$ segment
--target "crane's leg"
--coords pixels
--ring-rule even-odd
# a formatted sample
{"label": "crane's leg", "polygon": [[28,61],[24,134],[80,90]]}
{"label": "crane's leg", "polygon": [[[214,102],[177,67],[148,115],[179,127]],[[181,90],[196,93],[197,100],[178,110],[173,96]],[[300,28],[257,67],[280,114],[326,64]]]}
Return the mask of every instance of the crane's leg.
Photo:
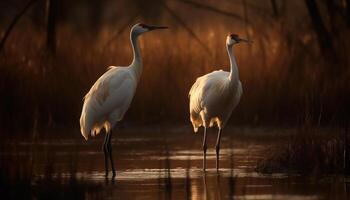
{"label": "crane's leg", "polygon": [[206,131],[206,127],[204,127],[204,132],[203,143],[202,147],[203,151],[203,169],[205,172],[206,168],[206,153],[207,149],[206,138],[207,138]]}
{"label": "crane's leg", "polygon": [[112,174],[113,179],[116,175],[116,172],[115,171],[113,159],[112,152],[111,140],[112,134],[112,130],[111,130],[108,135],[108,140],[107,147],[108,151],[111,164],[112,172],[113,176]]}
{"label": "crane's leg", "polygon": [[217,139],[216,144],[216,168],[218,172],[219,166],[219,155],[220,149],[221,133],[221,128],[219,128]]}
{"label": "crane's leg", "polygon": [[107,146],[109,134],[107,133],[106,133],[103,145],[104,156],[105,164],[105,175],[107,178],[108,174],[108,150]]}

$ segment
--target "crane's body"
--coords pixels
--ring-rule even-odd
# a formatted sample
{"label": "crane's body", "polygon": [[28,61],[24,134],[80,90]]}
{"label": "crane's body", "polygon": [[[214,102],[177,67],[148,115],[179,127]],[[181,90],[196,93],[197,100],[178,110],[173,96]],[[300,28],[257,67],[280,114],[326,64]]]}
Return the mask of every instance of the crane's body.
{"label": "crane's body", "polygon": [[219,155],[220,147],[221,131],[226,124],[234,109],[238,105],[243,91],[241,81],[240,83],[238,68],[232,49],[233,45],[242,41],[247,42],[249,41],[247,40],[239,38],[238,35],[232,34],[227,37],[226,44],[227,50],[230,60],[230,72],[223,71],[221,70],[212,72],[198,78],[191,88],[189,93],[190,103],[190,119],[194,129],[194,132],[197,132],[199,127],[204,126],[203,153],[203,169],[206,170],[206,152],[207,148],[206,141],[206,129],[215,125],[217,126],[219,130],[216,145],[216,168],[219,169]]}
{"label": "crane's body", "polygon": [[215,125],[222,129],[228,120],[233,110],[239,103],[242,92],[242,86],[240,81],[238,81],[238,84],[232,84],[229,78],[229,72],[218,70],[198,78],[192,87],[189,94],[191,98],[190,99],[190,118],[194,128],[194,131],[197,132],[199,127],[203,126],[206,127],[211,127]]}
{"label": "crane's body", "polygon": [[80,120],[82,134],[86,140],[91,135],[96,136],[102,128],[105,128],[106,132],[109,133],[111,129],[118,121],[122,120],[124,115],[128,109],[136,91],[137,83],[135,75],[131,69],[131,67],[109,67],[109,70],[98,79],[84,98],[84,103],[82,113]]}
{"label": "crane's body", "polygon": [[146,32],[157,29],[163,29],[167,27],[150,26],[142,24],[135,24],[130,31],[130,37],[133,53],[133,61],[129,66],[121,67],[117,67],[111,66],[93,85],[84,98],[84,102],[80,119],[80,123],[81,133],[86,140],[88,139],[90,135],[94,136],[100,133],[103,128],[106,130],[106,134],[103,148],[105,156],[105,165],[106,177],[108,174],[108,155],[112,167],[113,177],[115,177],[115,171],[112,156],[111,137],[113,128],[117,122],[122,120],[131,103],[137,87],[142,71],[143,65],[140,51],[137,40],[138,36]]}

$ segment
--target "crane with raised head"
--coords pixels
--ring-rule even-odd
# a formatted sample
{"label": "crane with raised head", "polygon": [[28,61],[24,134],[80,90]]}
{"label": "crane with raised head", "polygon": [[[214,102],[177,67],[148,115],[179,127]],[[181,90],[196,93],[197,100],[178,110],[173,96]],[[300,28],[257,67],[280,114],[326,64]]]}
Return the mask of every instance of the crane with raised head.
{"label": "crane with raised head", "polygon": [[211,127],[215,125],[218,127],[218,133],[216,143],[216,169],[219,170],[219,158],[221,134],[222,130],[226,124],[232,112],[239,102],[243,91],[242,89],[242,85],[239,78],[239,72],[235,57],[232,48],[235,44],[239,44],[241,42],[251,43],[249,40],[240,38],[237,34],[232,34],[227,36],[226,43],[226,47],[230,61],[230,72],[224,71],[222,70],[214,71],[198,78],[192,86],[189,93],[190,103],[189,101],[190,119],[195,132],[197,132],[199,127],[203,126],[204,130],[203,143],[202,147],[203,151],[203,170],[206,171],[207,132],[207,128]]}
{"label": "crane with raised head", "polygon": [[85,96],[80,119],[80,123],[81,133],[86,140],[88,139],[90,135],[94,136],[100,133],[101,129],[105,129],[106,133],[103,145],[104,156],[105,160],[105,175],[108,176],[108,166],[110,161],[112,172],[114,178],[116,175],[112,155],[112,147],[111,145],[112,131],[117,122],[122,120],[129,107],[135,93],[142,72],[143,66],[141,54],[138,42],[138,37],[144,33],[154,30],[168,28],[163,26],[152,26],[139,23],[131,27],[130,35],[130,39],[133,52],[133,58],[132,62],[129,66],[119,67],[111,66],[93,85],[89,91]]}

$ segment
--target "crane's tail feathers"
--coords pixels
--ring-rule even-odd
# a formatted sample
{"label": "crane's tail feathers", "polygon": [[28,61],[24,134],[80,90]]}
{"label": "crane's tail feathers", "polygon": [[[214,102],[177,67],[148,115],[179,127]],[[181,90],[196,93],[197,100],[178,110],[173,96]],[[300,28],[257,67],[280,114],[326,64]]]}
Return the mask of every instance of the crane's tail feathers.
{"label": "crane's tail feathers", "polygon": [[86,141],[88,140],[88,135],[82,134]]}
{"label": "crane's tail feathers", "polygon": [[90,131],[87,130],[83,127],[81,127],[81,131],[80,129],[82,136],[86,139],[84,140],[88,140]]}
{"label": "crane's tail feathers", "polygon": [[84,140],[88,140],[90,135],[93,137],[94,137],[100,133],[103,127],[105,129],[107,133],[110,131],[110,127],[109,124],[106,123],[102,126],[94,126],[91,130],[85,129],[82,127],[81,130],[82,136],[86,139]]}
{"label": "crane's tail feathers", "polygon": [[199,128],[201,125],[201,123],[197,120],[191,116],[192,117],[190,117],[193,128],[195,133],[197,133]]}
{"label": "crane's tail feathers", "polygon": [[200,126],[200,125],[196,123],[193,121],[192,120],[192,124],[194,132],[195,133],[197,133]]}

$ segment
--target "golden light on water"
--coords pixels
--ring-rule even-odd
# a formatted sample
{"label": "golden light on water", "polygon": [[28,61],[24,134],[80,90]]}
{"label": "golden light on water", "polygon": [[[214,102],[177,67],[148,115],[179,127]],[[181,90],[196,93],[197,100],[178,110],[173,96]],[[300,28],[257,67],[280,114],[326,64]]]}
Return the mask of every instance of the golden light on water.
{"label": "golden light on water", "polygon": [[[17,0],[11,3],[3,2],[0,7],[0,132],[0,188],[3,199],[39,199],[43,197],[50,199],[115,199],[214,199],[327,199],[331,197],[339,199],[350,199],[347,177],[350,146],[348,141],[350,104],[350,72],[349,5],[342,1],[325,1],[307,0],[303,1],[251,0],[234,1],[224,0],[170,0],[60,1],[56,0],[34,1]],[[134,58],[130,42],[130,28],[138,22],[155,25],[167,25],[170,29],[156,31],[140,36],[139,41],[144,68],[135,93],[123,119],[115,128],[112,141],[113,153],[117,174],[115,179],[105,178],[105,160],[101,148],[104,132],[87,142],[83,141],[80,132],[79,116],[82,111],[82,99],[92,86],[106,71],[108,66],[128,66]],[[189,115],[189,90],[197,78],[217,70],[230,71],[230,62],[225,44],[227,35],[233,33],[254,42],[250,45],[239,43],[234,45],[233,50],[238,67],[243,93],[223,131],[220,173],[215,172],[215,149],[217,130],[208,129],[207,175],[202,174],[202,146],[203,130],[193,135]]]}

